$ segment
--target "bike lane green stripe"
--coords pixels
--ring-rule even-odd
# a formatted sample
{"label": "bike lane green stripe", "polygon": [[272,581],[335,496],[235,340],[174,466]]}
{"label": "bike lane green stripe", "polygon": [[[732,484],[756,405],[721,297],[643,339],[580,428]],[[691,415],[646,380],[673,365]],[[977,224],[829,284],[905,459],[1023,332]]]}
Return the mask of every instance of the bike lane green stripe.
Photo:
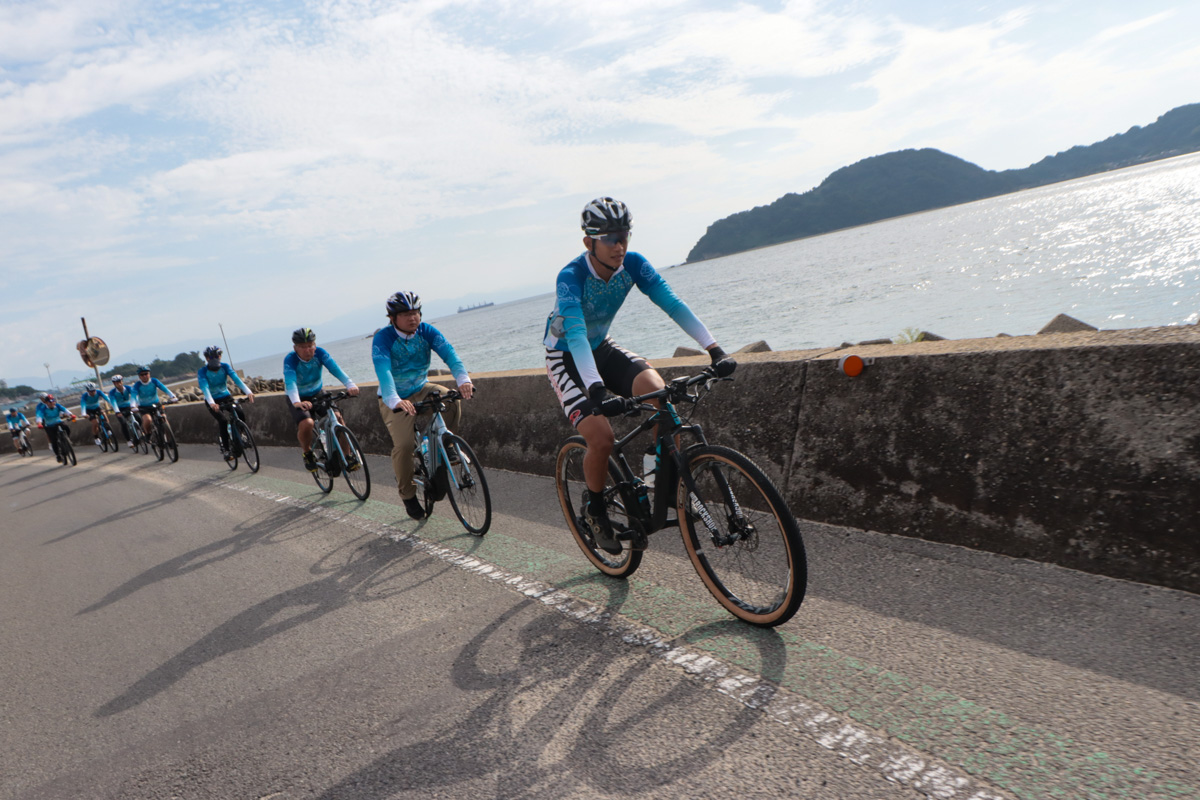
{"label": "bike lane green stripe", "polygon": [[392,527],[411,536],[452,549],[519,575],[540,581],[660,633],[662,637],[768,679],[783,688],[873,730],[956,767],[1019,798],[1200,800],[1200,791],[1190,778],[1180,779],[1115,758],[1075,740],[888,670],[810,642],[787,630],[763,631],[737,622],[715,603],[698,602],[673,590],[632,577],[624,581],[607,578],[591,568],[583,558],[566,555],[492,531],[482,538],[467,534],[456,520],[434,517],[419,525],[407,518],[401,507],[377,501],[359,502],[346,492],[324,495],[304,484],[263,476],[230,474],[216,479],[216,483],[265,489],[323,508]]}

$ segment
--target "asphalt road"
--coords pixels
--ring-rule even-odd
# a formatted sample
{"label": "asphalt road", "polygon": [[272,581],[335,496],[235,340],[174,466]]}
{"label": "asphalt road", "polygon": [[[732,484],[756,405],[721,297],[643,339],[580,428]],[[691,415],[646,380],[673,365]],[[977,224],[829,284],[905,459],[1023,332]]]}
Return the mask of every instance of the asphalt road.
{"label": "asphalt road", "polygon": [[265,450],[262,472],[228,471],[212,447],[184,446],[175,466],[145,456],[81,449],[78,467],[60,468],[49,455],[0,461],[0,792],[3,798],[778,798],[1200,798],[1200,597],[956,548],[857,530],[805,525],[811,575],[809,596],[795,619],[775,631],[758,631],[731,619],[706,592],[670,531],[656,535],[641,570],[626,583],[603,578],[590,569],[565,530],[549,479],[490,471],[496,517],[483,539],[465,534],[444,502],[422,525],[409,521],[398,504],[386,459],[372,458],[374,495],[360,504],[340,484],[329,497],[319,493],[293,450]]}

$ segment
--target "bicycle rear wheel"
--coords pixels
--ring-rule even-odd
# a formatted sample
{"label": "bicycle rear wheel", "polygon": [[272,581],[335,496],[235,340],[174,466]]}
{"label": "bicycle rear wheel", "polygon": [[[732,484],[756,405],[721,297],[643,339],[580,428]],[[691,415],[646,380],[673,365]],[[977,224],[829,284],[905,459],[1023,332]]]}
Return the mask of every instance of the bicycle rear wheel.
{"label": "bicycle rear wheel", "polygon": [[[573,436],[565,440],[558,453],[555,472],[556,484],[561,507],[568,527],[585,556],[601,571],[613,577],[624,578],[635,572],[642,560],[643,550],[633,550],[626,541],[620,554],[610,554],[598,547],[591,534],[580,519],[587,500],[587,490],[583,469],[583,458],[588,447],[582,436]],[[615,531],[631,527],[623,501],[616,487],[620,474],[617,464],[610,458],[609,475],[604,490],[609,518]]]}
{"label": "bicycle rear wheel", "polygon": [[178,447],[172,429],[168,420],[164,419],[163,432],[163,438],[164,450],[169,459],[172,463],[177,462],[179,457]]}
{"label": "bicycle rear wheel", "polygon": [[98,444],[99,449],[103,452],[108,452],[109,448],[109,441],[105,431],[103,421],[99,421],[98,424],[98,433],[97,437],[99,441]]}
{"label": "bicycle rear wheel", "polygon": [[118,452],[119,446],[119,441],[106,419],[101,422],[101,428],[102,434],[107,441],[109,447],[113,453]]}
{"label": "bicycle rear wheel", "polygon": [[462,438],[452,434],[447,434],[442,438],[449,462],[447,476],[447,488],[450,501],[457,516],[467,530],[475,535],[484,535],[490,527],[492,509],[489,489],[481,466],[472,449]]}
{"label": "bicycle rear wheel", "polygon": [[315,481],[322,492],[327,493],[331,492],[333,484],[333,478],[326,470],[327,461],[329,457],[321,443],[321,439],[319,435],[314,435],[312,446],[312,453],[317,462],[317,470],[311,473]]}
{"label": "bicycle rear wheel", "polygon": [[687,469],[696,486],[696,494],[689,492],[681,476],[677,486],[677,511],[685,549],[707,588],[730,613],[747,622],[762,627],[773,627],[788,621],[800,607],[806,591],[807,569],[805,552],[798,524],[774,485],[750,459],[738,452],[721,446],[697,445],[687,451]]}
{"label": "bicycle rear wheel", "polygon": [[334,434],[345,460],[342,464],[342,473],[352,493],[360,500],[364,501],[370,496],[371,484],[369,468],[356,438],[348,428],[338,423],[334,428]]}
{"label": "bicycle rear wheel", "polygon": [[233,432],[238,442],[243,460],[254,474],[258,471],[260,464],[257,446],[247,425],[239,419],[234,421]]}

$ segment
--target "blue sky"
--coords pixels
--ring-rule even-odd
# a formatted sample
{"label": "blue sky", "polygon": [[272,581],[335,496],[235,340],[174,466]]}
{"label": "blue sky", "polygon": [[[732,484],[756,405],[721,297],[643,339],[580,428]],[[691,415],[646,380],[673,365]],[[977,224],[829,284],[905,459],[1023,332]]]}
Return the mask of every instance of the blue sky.
{"label": "blue sky", "polygon": [[449,310],[459,302],[547,293],[557,270],[580,250],[577,212],[593,195],[610,194],[629,202],[635,217],[635,247],[661,267],[678,262],[715,219],[813,187],[834,169],[873,155],[910,147],[935,147],[991,169],[1019,168],[1067,147],[1097,141],[1200,98],[1200,4],[1192,2],[823,2],[567,2],[487,0],[160,3],[131,0],[4,0],[0,13],[0,378],[45,375],[45,367],[79,369],[80,316],[109,343],[117,360],[162,342],[161,356],[219,340],[218,322],[231,337],[279,328],[280,346],[239,355],[251,358],[287,349],[286,331],[309,324],[333,339],[378,326],[385,296],[406,287]]}

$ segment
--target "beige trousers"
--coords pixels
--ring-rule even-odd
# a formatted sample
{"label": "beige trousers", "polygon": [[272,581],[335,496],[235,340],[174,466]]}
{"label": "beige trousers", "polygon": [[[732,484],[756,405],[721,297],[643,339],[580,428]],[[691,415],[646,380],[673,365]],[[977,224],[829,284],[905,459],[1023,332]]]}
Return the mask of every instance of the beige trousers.
{"label": "beige trousers", "polygon": [[[378,403],[382,419],[391,437],[393,444],[391,457],[399,493],[402,499],[409,499],[416,496],[416,487],[412,479],[414,470],[415,430],[417,422],[424,424],[428,419],[429,411],[424,412],[414,418],[403,412],[395,413],[379,399]],[[447,387],[436,384],[427,383],[421,389],[404,399],[416,404],[435,391],[446,392]],[[450,430],[455,430],[461,417],[461,404],[455,400],[443,415],[444,421]]]}

